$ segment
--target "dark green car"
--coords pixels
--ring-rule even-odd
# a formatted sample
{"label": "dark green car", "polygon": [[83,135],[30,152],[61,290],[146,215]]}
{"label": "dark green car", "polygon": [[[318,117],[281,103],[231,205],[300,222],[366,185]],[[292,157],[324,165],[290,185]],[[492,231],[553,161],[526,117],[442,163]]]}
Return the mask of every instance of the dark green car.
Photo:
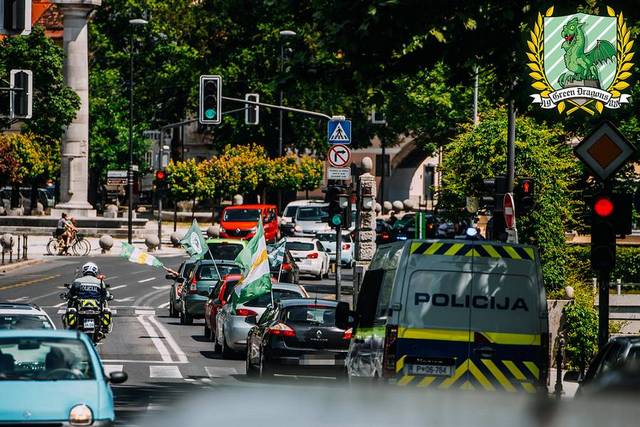
{"label": "dark green car", "polygon": [[180,323],[188,325],[192,324],[194,318],[204,318],[204,306],[208,298],[211,289],[224,277],[229,274],[239,274],[240,272],[238,265],[232,262],[224,262],[208,260],[198,260],[182,287],[180,299],[181,303],[179,309]]}

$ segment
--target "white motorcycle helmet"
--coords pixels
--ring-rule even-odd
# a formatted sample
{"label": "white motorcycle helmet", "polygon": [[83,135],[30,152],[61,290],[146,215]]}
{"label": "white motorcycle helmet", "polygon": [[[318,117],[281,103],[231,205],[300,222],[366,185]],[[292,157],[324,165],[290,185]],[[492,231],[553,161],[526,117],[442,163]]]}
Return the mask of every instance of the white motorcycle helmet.
{"label": "white motorcycle helmet", "polygon": [[98,267],[95,263],[91,262],[86,262],[82,267],[82,275],[84,276],[91,275],[95,277],[97,277],[99,273],[99,269]]}

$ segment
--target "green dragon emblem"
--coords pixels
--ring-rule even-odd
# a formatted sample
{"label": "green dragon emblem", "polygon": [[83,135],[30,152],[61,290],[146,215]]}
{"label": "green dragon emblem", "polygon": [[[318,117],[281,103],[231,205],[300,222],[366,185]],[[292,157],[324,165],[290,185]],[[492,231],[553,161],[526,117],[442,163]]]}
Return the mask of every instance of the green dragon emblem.
{"label": "green dragon emblem", "polygon": [[563,26],[561,35],[564,39],[561,48],[565,51],[564,56],[564,62],[566,67],[569,72],[561,74],[557,81],[563,89],[569,83],[576,81],[593,80],[600,81],[598,67],[610,60],[613,61],[616,56],[616,50],[611,42],[604,40],[598,40],[594,48],[585,53],[587,42],[584,30],[585,23],[580,23],[576,16]]}

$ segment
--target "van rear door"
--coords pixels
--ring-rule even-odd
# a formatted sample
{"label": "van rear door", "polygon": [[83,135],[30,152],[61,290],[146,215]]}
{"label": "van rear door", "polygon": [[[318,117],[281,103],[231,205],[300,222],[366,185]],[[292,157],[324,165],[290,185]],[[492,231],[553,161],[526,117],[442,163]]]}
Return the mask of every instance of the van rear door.
{"label": "van rear door", "polygon": [[471,384],[477,389],[505,391],[512,392],[518,391],[535,392],[542,368],[546,363],[545,347],[542,342],[546,335],[541,304],[544,299],[544,290],[535,259],[537,255],[533,249],[521,246],[479,243],[476,248],[470,306],[471,343],[469,368]]}

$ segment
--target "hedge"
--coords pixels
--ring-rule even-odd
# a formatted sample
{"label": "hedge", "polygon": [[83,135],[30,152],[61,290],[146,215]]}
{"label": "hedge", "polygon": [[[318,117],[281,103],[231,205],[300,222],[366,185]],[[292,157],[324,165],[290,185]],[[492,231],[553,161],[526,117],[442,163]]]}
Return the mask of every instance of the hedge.
{"label": "hedge", "polygon": [[[640,283],[640,247],[617,246],[616,251],[616,265],[611,277],[612,280],[621,279],[623,283]],[[574,273],[578,279],[584,282],[590,282],[597,273],[590,268],[590,246],[576,246],[569,246],[567,252],[567,266],[570,272]]]}

